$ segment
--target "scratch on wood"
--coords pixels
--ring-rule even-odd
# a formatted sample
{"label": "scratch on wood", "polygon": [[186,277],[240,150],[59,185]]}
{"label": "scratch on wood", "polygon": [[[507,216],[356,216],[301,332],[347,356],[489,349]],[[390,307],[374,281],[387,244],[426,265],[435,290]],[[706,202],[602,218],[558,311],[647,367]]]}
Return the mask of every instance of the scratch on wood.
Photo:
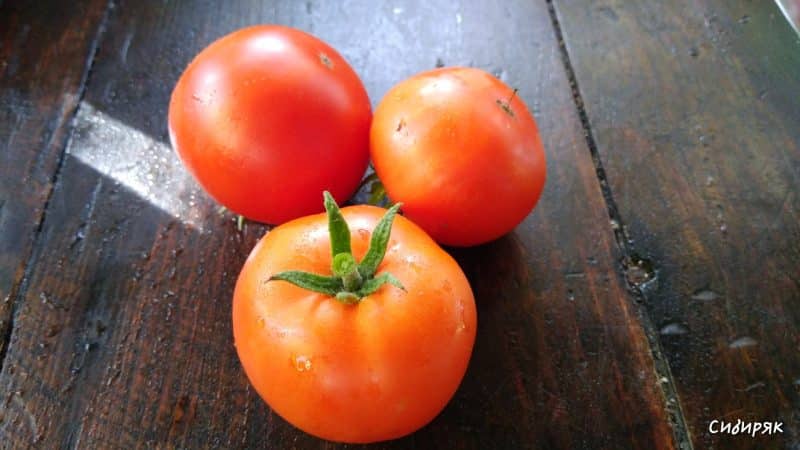
{"label": "scratch on wood", "polygon": [[792,189],[788,189],[781,204],[781,206],[777,213],[775,218],[769,227],[774,228],[777,223],[780,219],[785,213],[793,213],[793,209],[790,207],[793,203],[795,195],[795,191]]}
{"label": "scratch on wood", "polygon": [[241,444],[246,447],[247,441],[247,432],[248,430],[247,425],[249,416],[250,408],[250,385],[251,384],[247,383],[245,389],[245,405],[243,417],[242,430],[242,439]]}
{"label": "scratch on wood", "polygon": [[85,239],[96,205],[98,196],[103,184],[103,178],[99,178],[94,188],[84,209],[84,214],[83,212],[81,223],[76,232],[70,245],[71,249],[80,243],[79,251],[82,251],[85,244]]}
{"label": "scratch on wood", "polygon": [[12,400],[13,404],[19,408],[25,416],[26,422],[32,434],[32,443],[35,444],[39,441],[39,433],[38,424],[35,416],[31,413],[26,404],[19,391],[17,391],[12,394]]}
{"label": "scratch on wood", "polygon": [[121,63],[124,65],[127,63],[127,57],[130,46],[135,34],[135,30],[131,30],[126,36],[121,47],[120,54]]}

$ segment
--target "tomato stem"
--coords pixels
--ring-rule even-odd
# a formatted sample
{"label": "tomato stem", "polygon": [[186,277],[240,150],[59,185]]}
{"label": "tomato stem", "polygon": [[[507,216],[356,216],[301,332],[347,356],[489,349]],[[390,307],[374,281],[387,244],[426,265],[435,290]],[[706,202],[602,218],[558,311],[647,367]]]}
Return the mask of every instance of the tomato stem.
{"label": "tomato stem", "polygon": [[363,279],[358,269],[358,265],[351,253],[339,253],[334,257],[332,267],[334,275],[341,277],[345,291],[352,292],[356,291],[362,287]]}
{"label": "tomato stem", "polygon": [[384,272],[376,275],[377,269],[384,258],[390,237],[393,220],[402,204],[397,204],[391,207],[380,220],[373,231],[367,252],[360,263],[356,261],[351,249],[351,235],[347,224],[337,204],[329,192],[323,194],[330,236],[332,260],[331,269],[333,276],[327,276],[299,271],[286,271],[274,275],[266,281],[286,281],[302,288],[332,296],[343,303],[352,304],[358,303],[365,297],[375,292],[386,283],[405,290],[402,283],[389,273]]}
{"label": "tomato stem", "polygon": [[516,95],[518,91],[518,88],[514,88],[511,94],[506,102],[506,103],[510,108],[510,105],[512,101]]}
{"label": "tomato stem", "polygon": [[516,116],[511,108],[511,102],[514,98],[518,92],[518,88],[514,88],[511,95],[509,97],[505,102],[500,99],[497,99],[496,102],[506,113],[512,117]]}

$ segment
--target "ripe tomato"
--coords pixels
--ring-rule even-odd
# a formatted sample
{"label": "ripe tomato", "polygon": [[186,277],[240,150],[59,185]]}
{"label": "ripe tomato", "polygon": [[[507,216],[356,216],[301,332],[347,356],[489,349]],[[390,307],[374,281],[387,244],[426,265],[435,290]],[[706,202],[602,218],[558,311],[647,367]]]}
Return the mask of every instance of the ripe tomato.
{"label": "ripe tomato", "polygon": [[[363,443],[392,439],[416,431],[435,417],[454,394],[466,370],[475,339],[476,309],[469,284],[456,262],[416,225],[399,215],[394,224],[380,217],[386,210],[364,204],[341,209],[344,220],[334,220],[339,211],[332,200],[327,204],[330,224],[322,214],[300,218],[273,229],[255,247],[243,267],[235,289],[233,304],[233,329],[237,353],[254,388],[276,413],[306,432],[333,441]],[[344,239],[330,237],[349,230],[353,230],[352,245],[341,246]],[[307,289],[309,281],[302,276],[325,280],[316,292]],[[348,274],[360,273],[361,282],[347,287]],[[343,259],[349,272],[336,265]],[[383,245],[385,257],[375,250]],[[282,280],[293,280],[303,287]],[[360,261],[354,269],[354,257]]]}
{"label": "ripe tomato", "polygon": [[366,90],[355,72],[335,50],[315,37],[298,30],[280,26],[255,26],[234,32],[211,44],[192,61],[180,78],[172,94],[169,110],[169,130],[172,143],[188,169],[211,196],[228,208],[253,220],[276,224],[297,217],[320,211],[319,196],[326,188],[339,198],[350,198],[365,171],[368,160],[368,140],[371,109]]}
{"label": "ripe tomato", "polygon": [[377,175],[381,179],[390,198],[404,203],[404,214],[441,243],[457,246],[468,246],[490,241],[510,231],[524,219],[537,203],[545,181],[545,158],[535,121],[522,101],[509,87],[488,73],[477,69],[456,67],[439,69],[416,75],[394,86],[385,96],[375,111],[370,136],[371,154]]}

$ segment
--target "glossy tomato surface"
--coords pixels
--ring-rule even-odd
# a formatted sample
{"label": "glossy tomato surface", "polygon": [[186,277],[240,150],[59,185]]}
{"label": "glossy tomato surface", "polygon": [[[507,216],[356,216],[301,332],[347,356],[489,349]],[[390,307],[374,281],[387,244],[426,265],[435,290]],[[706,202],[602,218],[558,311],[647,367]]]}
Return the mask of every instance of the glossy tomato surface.
{"label": "glossy tomato surface", "polygon": [[[299,428],[311,434],[333,441],[363,443],[391,439],[413,432],[433,419],[453,396],[467,368],[476,333],[476,312],[473,296],[467,280],[456,262],[416,225],[401,216],[396,217],[385,257],[377,272],[390,272],[403,284],[405,291],[388,284],[356,304],[345,304],[332,297],[309,291],[283,281],[265,281],[275,274],[290,269],[330,275],[331,254],[326,215],[320,214],[291,221],[270,231],[256,246],[244,265],[236,286],[233,304],[233,326],[236,348],[246,373],[256,390],[275,412]],[[385,210],[370,206],[355,206],[341,209],[351,231],[353,255],[360,260],[368,249],[370,234]]]}
{"label": "glossy tomato surface", "polygon": [[219,39],[197,55],[180,78],[172,94],[169,110],[169,130],[172,143],[188,169],[211,196],[228,208],[253,220],[274,224],[322,210],[319,200],[322,190],[329,190],[338,198],[346,199],[353,193],[366,169],[371,109],[366,91],[356,73],[334,49],[312,35],[288,27],[265,25],[242,29]]}
{"label": "glossy tomato surface", "polygon": [[392,200],[402,202],[405,215],[424,229],[440,243],[457,246],[475,245],[495,239],[509,232],[525,218],[535,206],[543,189],[546,173],[544,152],[535,121],[523,102],[509,87],[493,76],[478,69],[457,67],[434,70],[414,76],[394,86],[385,96],[375,111],[371,131],[371,154],[376,171]]}

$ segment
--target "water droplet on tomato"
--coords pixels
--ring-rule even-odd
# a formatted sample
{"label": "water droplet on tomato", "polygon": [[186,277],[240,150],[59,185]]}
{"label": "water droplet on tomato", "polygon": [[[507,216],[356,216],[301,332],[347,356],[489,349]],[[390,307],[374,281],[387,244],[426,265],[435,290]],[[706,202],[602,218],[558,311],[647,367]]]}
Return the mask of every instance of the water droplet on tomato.
{"label": "water droplet on tomato", "polygon": [[457,327],[456,330],[458,332],[462,331],[466,329],[465,310],[464,304],[462,300],[459,300],[457,304],[458,305],[459,317],[459,322]]}
{"label": "water droplet on tomato", "polygon": [[300,372],[309,371],[312,369],[312,362],[310,358],[302,355],[294,358],[293,362],[296,370]]}

